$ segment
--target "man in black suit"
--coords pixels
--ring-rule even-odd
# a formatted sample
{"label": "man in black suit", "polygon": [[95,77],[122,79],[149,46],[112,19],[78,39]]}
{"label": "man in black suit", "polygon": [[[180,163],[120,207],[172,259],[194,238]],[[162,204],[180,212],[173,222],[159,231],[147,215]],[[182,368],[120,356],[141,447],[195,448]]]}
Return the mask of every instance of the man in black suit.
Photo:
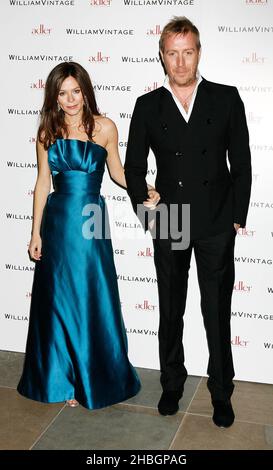
{"label": "man in black suit", "polygon": [[187,284],[192,248],[195,254],[201,298],[201,307],[209,350],[208,377],[207,385],[212,399],[214,423],[221,427],[229,427],[235,419],[230,399],[234,388],[233,380],[234,374],[231,346],[230,322],[231,314],[231,299],[234,283],[234,248],[235,236],[239,227],[245,227],[251,188],[251,163],[246,120],[244,106],[236,88],[209,82],[199,75],[198,68],[201,48],[198,29],[186,17],[176,17],[164,27],[160,40],[160,53],[167,75],[163,86],[137,99],[131,122],[126,156],[125,171],[128,190],[135,211],[147,197],[146,175],[148,153],[151,148],[155,156],[157,168],[156,189],[160,194],[161,200],[168,208],[175,204],[182,210],[182,204],[190,204],[190,239],[187,249],[173,249],[171,228],[167,237],[156,236],[154,240],[154,257],[158,280],[160,313],[159,342],[162,394],[158,406],[159,413],[163,415],[175,414],[178,409],[178,403],[182,395],[187,373],[184,363],[184,353],[182,341],[183,321],[187,291]]}

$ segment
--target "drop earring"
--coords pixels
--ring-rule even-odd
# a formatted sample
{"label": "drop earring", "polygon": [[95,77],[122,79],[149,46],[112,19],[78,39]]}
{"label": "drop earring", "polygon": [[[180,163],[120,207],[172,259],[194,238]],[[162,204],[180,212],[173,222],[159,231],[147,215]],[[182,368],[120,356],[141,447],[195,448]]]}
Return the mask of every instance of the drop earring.
{"label": "drop earring", "polygon": [[57,101],[57,105],[58,113],[61,109],[61,107]]}

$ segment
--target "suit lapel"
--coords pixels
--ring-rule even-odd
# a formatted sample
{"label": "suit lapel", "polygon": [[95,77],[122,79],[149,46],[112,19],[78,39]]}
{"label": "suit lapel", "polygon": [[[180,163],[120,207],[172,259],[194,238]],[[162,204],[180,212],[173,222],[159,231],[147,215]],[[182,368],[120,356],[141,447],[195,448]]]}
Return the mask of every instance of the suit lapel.
{"label": "suit lapel", "polygon": [[162,86],[161,93],[159,103],[159,118],[161,127],[161,131],[163,131],[163,135],[168,139],[170,143],[177,145],[180,140],[180,134],[179,130],[181,129],[181,133],[185,133],[187,129],[187,124],[176,105],[170,92]]}
{"label": "suit lapel", "polygon": [[162,129],[166,132],[167,130],[171,132],[170,126],[176,134],[179,127],[184,132],[189,131],[213,124],[213,100],[208,85],[208,83],[204,78],[199,85],[191,115],[188,123],[186,122],[178,108],[170,92],[162,86],[161,88],[161,92],[159,108],[159,113]]}
{"label": "suit lapel", "polygon": [[208,85],[208,83],[204,78],[199,85],[198,88],[194,104],[190,118],[188,123],[188,127],[192,130],[199,129],[207,125],[209,131],[209,126],[213,125],[213,102]]}

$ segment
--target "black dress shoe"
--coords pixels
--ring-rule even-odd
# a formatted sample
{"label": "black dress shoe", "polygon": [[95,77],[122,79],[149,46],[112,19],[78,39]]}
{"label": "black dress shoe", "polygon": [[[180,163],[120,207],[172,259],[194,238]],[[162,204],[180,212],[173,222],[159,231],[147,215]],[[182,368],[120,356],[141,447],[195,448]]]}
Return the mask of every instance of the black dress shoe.
{"label": "black dress shoe", "polygon": [[214,411],[212,419],[215,424],[220,427],[225,427],[225,428],[229,427],[233,424],[235,416],[234,413],[230,400],[223,401],[219,400],[212,400],[212,404],[214,408]]}
{"label": "black dress shoe", "polygon": [[158,406],[158,410],[160,414],[164,416],[168,415],[172,415],[176,414],[179,408],[178,402],[182,396],[182,392],[178,391],[163,391],[163,392],[159,401]]}

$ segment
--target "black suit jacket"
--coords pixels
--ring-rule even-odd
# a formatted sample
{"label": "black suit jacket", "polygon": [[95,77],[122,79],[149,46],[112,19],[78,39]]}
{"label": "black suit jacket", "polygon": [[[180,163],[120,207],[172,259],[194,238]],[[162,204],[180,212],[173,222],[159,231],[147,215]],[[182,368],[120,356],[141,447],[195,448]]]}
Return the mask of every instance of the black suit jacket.
{"label": "black suit jacket", "polygon": [[129,195],[135,211],[137,204],[142,204],[147,196],[146,176],[147,172],[147,159],[150,148],[155,156],[157,168],[156,188],[161,196],[161,203],[172,204],[190,204],[191,216],[191,238],[201,238],[231,229],[233,222],[245,227],[249,203],[251,186],[251,162],[248,131],[243,103],[236,88],[229,86],[213,83],[203,79],[199,85],[192,112],[188,123],[184,120],[169,91],[163,87],[139,97],[136,103],[131,122],[125,162],[125,173]]}

